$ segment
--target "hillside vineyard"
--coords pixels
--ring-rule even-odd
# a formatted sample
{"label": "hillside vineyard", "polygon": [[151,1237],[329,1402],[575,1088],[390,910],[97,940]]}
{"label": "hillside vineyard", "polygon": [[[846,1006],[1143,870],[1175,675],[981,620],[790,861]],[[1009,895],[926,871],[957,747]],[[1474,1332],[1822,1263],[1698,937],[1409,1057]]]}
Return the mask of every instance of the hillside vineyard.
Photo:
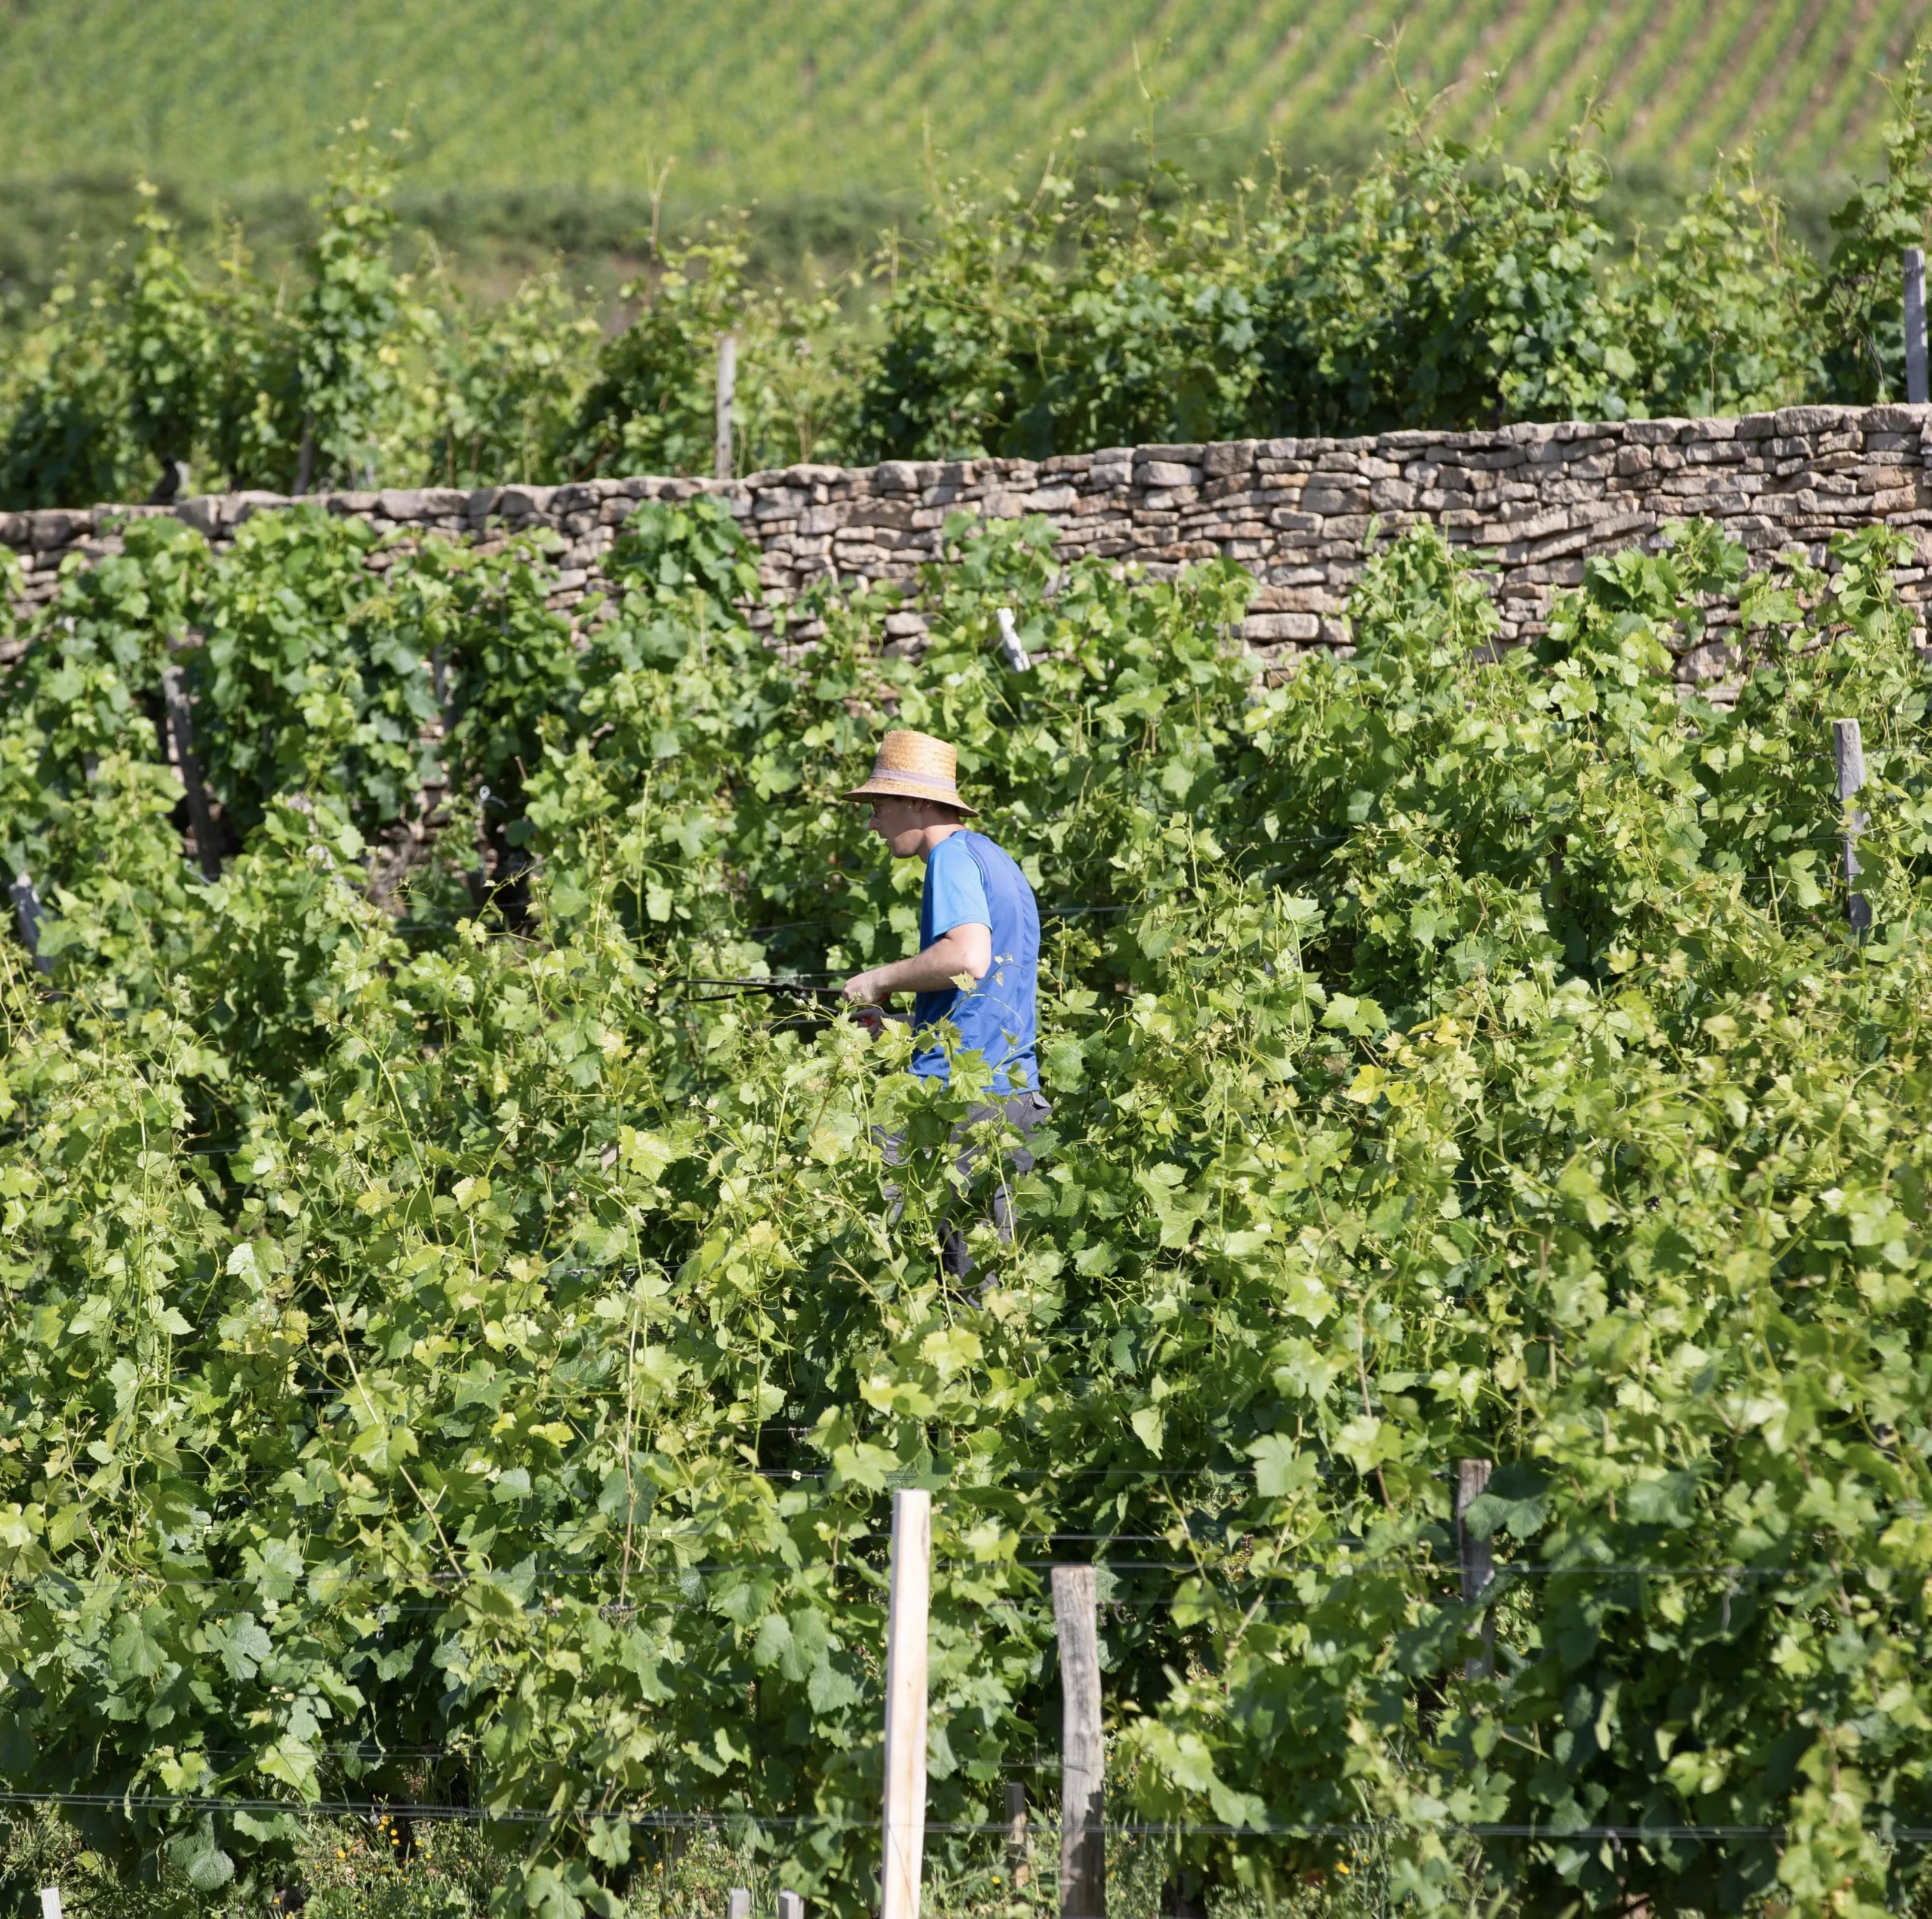
{"label": "hillside vineyard", "polygon": [[[1095,146],[1125,146],[1148,122],[1143,81],[1162,98],[1159,131],[1188,155],[1202,135],[1245,156],[1279,134],[1316,155],[1353,151],[1391,109],[1385,70],[1371,41],[1399,38],[1400,69],[1421,99],[1449,88],[1437,116],[1445,135],[1480,138],[1492,110],[1487,71],[1521,153],[1534,154],[1566,126],[1586,94],[1601,100],[1604,145],[1620,165],[1688,171],[1752,140],[1764,168],[1791,179],[1816,177],[1867,158],[1884,100],[1868,76],[1901,59],[1923,15],[1904,0],[1833,7],[1605,0],[1585,10],[1557,0],[1179,1],[1153,18],[1083,0],[829,4],[777,25],[758,0],[733,0],[636,32],[629,17],[590,0],[555,0],[540,18],[485,11],[452,44],[433,0],[358,1],[264,13],[240,0],[217,0],[198,11],[195,60],[186,66],[152,41],[140,0],[89,0],[79,32],[58,9],[25,5],[0,14],[0,65],[36,77],[8,106],[15,173],[35,181],[154,168],[191,189],[306,186],[314,131],[365,108],[371,75],[387,75],[395,100],[414,103],[427,140],[424,183],[487,204],[518,195],[639,196],[639,182],[673,154],[672,200],[709,205],[755,197],[767,203],[902,191],[919,176],[926,137],[961,168],[1004,168],[1020,147],[1041,150],[1079,125]],[[273,116],[233,115],[215,76],[285,105]]]}

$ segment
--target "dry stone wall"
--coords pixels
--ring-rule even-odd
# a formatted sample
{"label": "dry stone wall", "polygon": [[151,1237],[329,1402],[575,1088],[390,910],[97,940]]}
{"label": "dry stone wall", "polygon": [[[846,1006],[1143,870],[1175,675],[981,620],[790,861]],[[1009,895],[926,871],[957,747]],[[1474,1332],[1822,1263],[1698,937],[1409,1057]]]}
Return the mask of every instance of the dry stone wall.
{"label": "dry stone wall", "polygon": [[[1347,643],[1340,611],[1371,534],[1425,521],[1479,556],[1493,577],[1508,638],[1534,633],[1558,589],[1577,582],[1589,555],[1657,537],[1667,523],[1702,515],[1719,520],[1764,564],[1795,546],[1820,562],[1832,533],[1880,520],[1911,531],[1924,557],[1932,557],[1932,408],[1889,406],[1866,409],[1808,407],[1739,418],[1521,425],[1468,435],[1414,431],[1348,439],[1287,439],[1116,448],[1045,460],[893,463],[857,470],[804,465],[728,483],[647,478],[464,491],[429,489],[313,496],[315,503],[405,535],[433,530],[484,542],[531,530],[554,535],[560,572],[553,604],[586,612],[604,586],[599,567],[618,530],[641,501],[715,494],[728,501],[761,557],[764,624],[816,583],[907,583],[940,552],[949,515],[1044,515],[1057,529],[1060,555],[1137,564],[1156,574],[1219,555],[1243,564],[1260,583],[1244,630],[1250,646],[1269,653]],[[62,564],[112,552],[130,517],[171,512],[221,546],[248,515],[294,504],[282,496],[248,493],[193,499],[173,507],[114,507],[0,515],[0,538],[24,560],[29,604],[51,598]],[[1711,638],[1681,663],[1687,678],[1722,674],[1727,661],[1720,609]],[[909,608],[886,617],[889,638],[915,647],[924,623]],[[1922,607],[1932,587],[1923,564],[1903,575],[1906,597]]]}

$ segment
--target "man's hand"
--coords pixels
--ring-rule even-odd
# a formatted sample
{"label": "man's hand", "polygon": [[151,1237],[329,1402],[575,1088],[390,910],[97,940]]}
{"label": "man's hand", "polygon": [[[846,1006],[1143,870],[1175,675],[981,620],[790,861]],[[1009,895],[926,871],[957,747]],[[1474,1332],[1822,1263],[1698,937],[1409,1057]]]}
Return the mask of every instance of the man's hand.
{"label": "man's hand", "polygon": [[936,992],[962,983],[968,987],[984,977],[992,965],[991,930],[985,926],[969,923],[953,928],[912,958],[859,973],[849,978],[841,990],[845,1001],[851,1004],[879,1004],[896,991]]}
{"label": "man's hand", "polygon": [[873,969],[854,975],[844,983],[841,990],[844,1001],[849,1005],[881,1004],[891,990],[878,985],[878,975],[886,969]]}

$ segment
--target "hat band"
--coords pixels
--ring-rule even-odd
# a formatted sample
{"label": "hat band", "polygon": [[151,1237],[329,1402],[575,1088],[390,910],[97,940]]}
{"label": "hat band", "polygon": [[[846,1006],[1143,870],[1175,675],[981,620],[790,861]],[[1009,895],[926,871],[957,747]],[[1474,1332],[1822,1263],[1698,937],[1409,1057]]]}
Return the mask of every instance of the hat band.
{"label": "hat band", "polygon": [[952,778],[931,775],[915,771],[876,766],[868,783],[891,780],[925,787],[937,793],[950,795],[956,792],[956,781]]}

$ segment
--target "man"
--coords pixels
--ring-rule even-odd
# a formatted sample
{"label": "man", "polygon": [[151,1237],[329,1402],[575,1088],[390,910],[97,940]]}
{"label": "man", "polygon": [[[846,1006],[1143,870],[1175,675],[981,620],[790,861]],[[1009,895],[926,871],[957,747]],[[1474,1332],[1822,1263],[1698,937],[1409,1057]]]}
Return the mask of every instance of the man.
{"label": "man", "polygon": [[[844,797],[872,802],[870,825],[896,857],[924,860],[918,952],[910,958],[859,973],[844,983],[844,997],[854,1005],[878,1003],[897,991],[914,992],[914,1075],[946,1080],[949,1066],[937,1029],[949,1021],[958,1035],[956,1050],[977,1052],[986,1063],[998,1105],[971,1107],[967,1126],[1002,1116],[1025,1136],[1051,1112],[1037,1088],[1036,1007],[1039,924],[1033,893],[1017,864],[990,840],[962,823],[975,814],[957,792],[955,749],[921,733],[897,729],[884,735],[871,778]],[[949,1229],[943,1250],[946,1270],[960,1278],[974,1270],[962,1233]],[[1011,1201],[1003,1184],[994,1202],[993,1219],[1002,1241],[1012,1238]],[[899,1164],[903,1139],[893,1136],[884,1141],[888,1164]],[[1031,1171],[1034,1158],[1023,1149],[1011,1157],[1018,1172]],[[961,1173],[971,1172],[971,1150],[961,1154]]]}

